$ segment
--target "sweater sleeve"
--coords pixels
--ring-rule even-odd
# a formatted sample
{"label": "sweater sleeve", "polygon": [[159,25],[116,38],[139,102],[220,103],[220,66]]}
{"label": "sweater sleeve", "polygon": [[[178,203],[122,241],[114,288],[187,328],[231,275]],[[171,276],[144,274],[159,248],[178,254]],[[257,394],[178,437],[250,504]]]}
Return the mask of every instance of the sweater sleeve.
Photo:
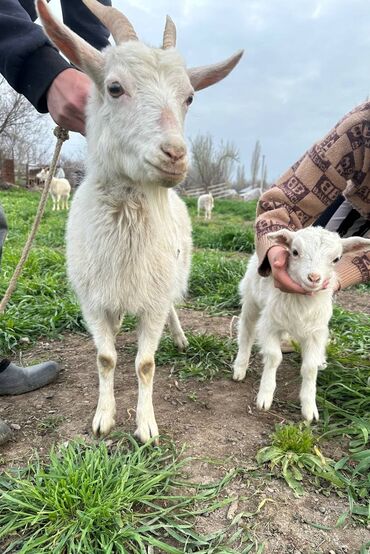
{"label": "sweater sleeve", "polygon": [[[257,207],[256,232],[256,248],[259,261],[259,273],[265,277],[271,270],[267,256],[268,251],[275,243],[267,237],[268,233],[284,228],[295,231],[312,224],[318,217],[347,187],[347,181],[353,178],[359,180],[369,169],[369,156],[365,147],[369,130],[369,104],[358,107],[344,117],[322,140],[318,142],[278,180],[276,184],[262,195]],[[361,258],[362,264],[369,265],[366,251],[351,257],[346,256],[338,265],[338,274],[342,287],[370,279],[369,267],[366,272],[356,258]]]}

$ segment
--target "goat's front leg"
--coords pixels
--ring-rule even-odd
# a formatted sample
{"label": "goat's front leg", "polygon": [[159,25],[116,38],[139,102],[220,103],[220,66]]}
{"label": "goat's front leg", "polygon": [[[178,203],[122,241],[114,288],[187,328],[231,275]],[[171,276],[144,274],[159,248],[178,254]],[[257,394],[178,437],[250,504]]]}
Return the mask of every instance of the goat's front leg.
{"label": "goat's front leg", "polygon": [[301,371],[302,381],[300,395],[302,416],[308,421],[319,420],[319,415],[316,403],[316,384],[318,368],[326,366],[326,347],[328,340],[329,333],[327,328],[326,328],[310,335],[305,340],[301,341],[302,357],[302,362]]}
{"label": "goat's front leg", "polygon": [[135,362],[135,367],[138,380],[138,401],[136,415],[137,428],[134,435],[143,443],[147,442],[151,437],[158,437],[158,429],[155,417],[152,399],[155,364],[154,357],[164,326],[168,311],[161,313],[146,313],[141,317],[138,336],[138,350]]}
{"label": "goat's front leg", "polygon": [[174,306],[171,306],[170,311],[168,317],[168,325],[176,345],[180,351],[184,350],[189,344],[183,330]]}
{"label": "goat's front leg", "polygon": [[55,211],[56,209],[56,200],[54,196],[52,196],[52,200],[53,204],[52,211]]}
{"label": "goat's front leg", "polygon": [[94,314],[84,312],[84,316],[94,340],[97,350],[97,364],[99,375],[99,398],[97,407],[92,426],[95,435],[105,436],[112,430],[115,424],[115,416],[116,408],[114,394],[114,372],[117,360],[117,355],[115,347],[115,335],[118,329],[118,319],[106,313]]}
{"label": "goat's front leg", "polygon": [[258,409],[270,410],[276,386],[276,372],[282,360],[282,355],[280,347],[280,334],[273,332],[271,328],[270,329],[260,321],[259,332],[259,343],[263,356],[264,366],[258,394],[257,397],[257,405]]}
{"label": "goat's front leg", "polygon": [[246,373],[249,363],[250,356],[255,337],[255,328],[259,313],[258,307],[251,296],[244,299],[238,327],[238,352],[233,367],[233,380],[240,381],[245,378]]}

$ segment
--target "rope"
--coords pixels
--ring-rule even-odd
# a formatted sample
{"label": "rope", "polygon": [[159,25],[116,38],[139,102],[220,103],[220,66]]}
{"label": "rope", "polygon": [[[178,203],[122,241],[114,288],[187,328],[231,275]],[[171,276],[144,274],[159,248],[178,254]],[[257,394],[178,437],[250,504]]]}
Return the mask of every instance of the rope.
{"label": "rope", "polygon": [[54,130],[54,134],[57,138],[57,140],[51,165],[49,171],[48,177],[45,182],[43,191],[40,200],[34,222],[31,230],[22,252],[20,259],[16,267],[4,296],[0,304],[0,313],[4,312],[12,294],[16,287],[19,276],[27,259],[35,236],[42,218],[45,208],[51,182],[56,168],[63,142],[69,138],[68,131],[58,126]]}

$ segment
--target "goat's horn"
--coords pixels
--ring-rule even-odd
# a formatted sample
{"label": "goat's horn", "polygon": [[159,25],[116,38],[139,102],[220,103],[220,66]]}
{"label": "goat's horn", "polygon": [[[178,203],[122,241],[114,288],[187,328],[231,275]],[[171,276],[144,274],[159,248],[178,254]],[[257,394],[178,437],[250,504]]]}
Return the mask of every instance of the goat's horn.
{"label": "goat's horn", "polygon": [[176,47],[176,28],[174,23],[172,19],[167,14],[166,18],[166,22],[163,37],[163,49],[167,49],[172,47]]}
{"label": "goat's horn", "polygon": [[105,25],[112,35],[116,43],[117,44],[133,40],[139,40],[132,25],[125,15],[115,8],[108,6],[101,5],[97,0],[83,0],[84,3],[95,16]]}

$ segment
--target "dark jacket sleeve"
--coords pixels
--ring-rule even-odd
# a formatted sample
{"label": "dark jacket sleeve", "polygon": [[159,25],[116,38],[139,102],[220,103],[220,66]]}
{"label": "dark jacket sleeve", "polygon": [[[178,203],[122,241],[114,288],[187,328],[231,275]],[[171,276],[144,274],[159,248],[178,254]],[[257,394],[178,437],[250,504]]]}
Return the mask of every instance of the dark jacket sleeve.
{"label": "dark jacket sleeve", "polygon": [[[36,16],[32,3],[28,0],[1,0],[0,5],[0,72],[6,79],[13,89],[25,96],[40,113],[47,113],[46,93],[52,82],[59,73],[71,66],[50,43],[40,26],[31,21]],[[63,0],[62,5],[63,13],[67,23],[78,34],[100,49],[108,44],[108,32],[89,11],[82,3],[82,0]],[[109,4],[110,0],[100,0],[105,4]]]}

